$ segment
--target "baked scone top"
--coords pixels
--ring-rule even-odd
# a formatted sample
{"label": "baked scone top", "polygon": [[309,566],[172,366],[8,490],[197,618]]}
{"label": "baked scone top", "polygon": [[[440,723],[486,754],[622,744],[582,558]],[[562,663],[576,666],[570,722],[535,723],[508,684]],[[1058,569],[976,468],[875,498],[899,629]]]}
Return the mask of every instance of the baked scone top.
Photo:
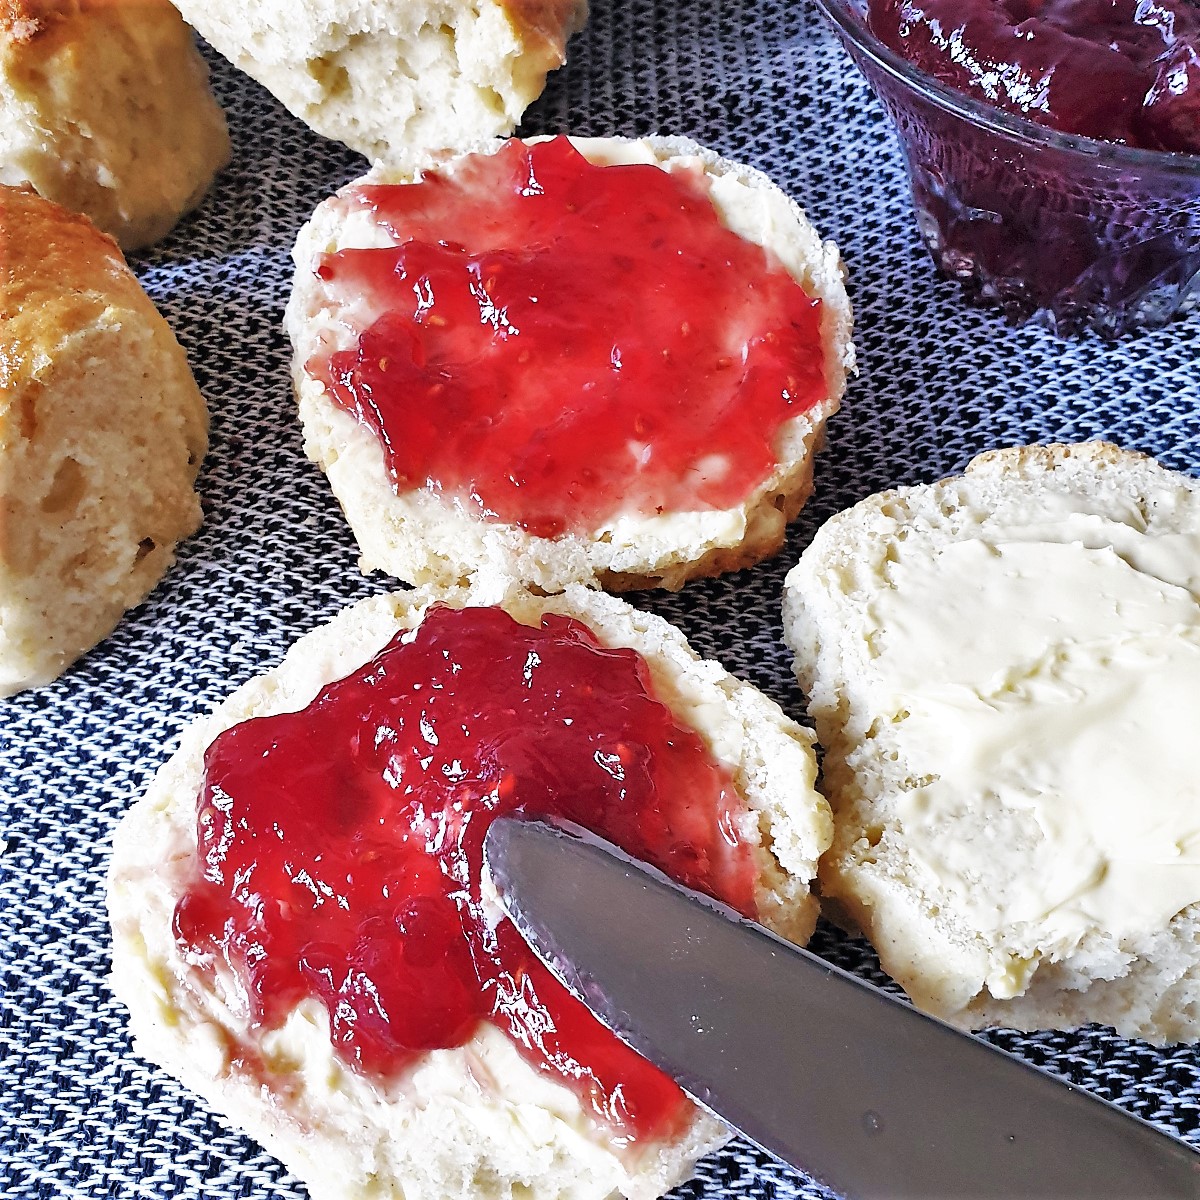
{"label": "baked scone top", "polygon": [[582,27],[586,19],[587,6],[584,0],[505,0],[503,7],[528,44],[541,42],[553,56],[556,65],[565,62],[567,42],[572,34]]}
{"label": "baked scone top", "polygon": [[84,218],[25,189],[0,186],[0,695],[50,681],[113,628],[123,612],[143,599],[173,560],[175,544],[196,529],[202,516],[193,483],[206,448],[207,413],[183,350],[111,240]]}
{"label": "baked scone top", "polygon": [[87,326],[110,305],[146,310],[157,315],[113,239],[100,231],[87,218],[44,199],[30,189],[0,186],[0,387],[6,392],[32,376],[72,332]]}
{"label": "baked scone top", "polygon": [[29,42],[47,33],[62,22],[63,18],[75,13],[96,0],[0,0],[0,35],[17,42]]}
{"label": "baked scone top", "polygon": [[[0,37],[18,43],[48,40],[66,29],[71,18],[86,13],[128,6],[131,0],[0,0]],[[156,7],[163,9],[170,7],[169,0],[137,0],[138,6],[143,9]]]}

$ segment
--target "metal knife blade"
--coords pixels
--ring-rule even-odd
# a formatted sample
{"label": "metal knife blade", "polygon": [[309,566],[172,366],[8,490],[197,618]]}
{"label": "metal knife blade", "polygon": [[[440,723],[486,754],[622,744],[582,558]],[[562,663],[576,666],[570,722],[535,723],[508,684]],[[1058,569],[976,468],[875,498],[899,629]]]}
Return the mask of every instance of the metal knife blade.
{"label": "metal knife blade", "polygon": [[1200,1198],[1200,1153],[1137,1118],[988,1044],[922,1013],[712,901],[690,892],[578,827],[500,817],[489,828],[485,850],[493,884],[519,930],[551,971],[623,1040],[674,1078],[692,1097],[761,1147],[853,1200],[1168,1200]]}

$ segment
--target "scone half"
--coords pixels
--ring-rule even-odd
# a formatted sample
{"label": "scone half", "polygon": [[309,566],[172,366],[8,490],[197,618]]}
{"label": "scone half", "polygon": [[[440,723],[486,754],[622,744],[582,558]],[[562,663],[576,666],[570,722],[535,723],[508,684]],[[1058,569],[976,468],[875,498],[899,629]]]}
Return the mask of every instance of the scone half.
{"label": "scone half", "polygon": [[[797,205],[763,175],[679,138],[604,138],[497,143],[429,169],[420,180],[381,169],[323,204],[297,238],[295,282],[285,321],[295,350],[294,377],[308,453],[325,471],[360,544],[364,570],[381,569],[412,583],[458,583],[474,577],[558,591],[567,582],[598,580],[610,590],[681,586],[688,580],[746,567],[774,552],[812,488],[813,458],[854,364],[850,310],[836,247],[820,239]],[[453,271],[481,271],[479,312],[451,317],[451,332],[488,320],[499,325],[489,345],[468,351],[432,340],[442,294],[421,275],[413,240],[418,220],[402,214],[454,189],[466,193],[475,215],[468,221],[453,213],[427,240],[463,248]],[[562,147],[572,150],[599,189],[656,169],[692,192],[669,202],[697,206],[697,228],[724,240],[707,260],[697,247],[675,244],[667,215],[638,224],[639,183],[604,210],[577,212]],[[563,222],[518,238],[489,209],[482,161],[515,162],[516,180],[550,159],[564,174],[545,202],[563,205]],[[717,292],[695,284],[663,305],[674,323],[666,330],[645,323],[657,304],[660,275],[671,262],[682,262]],[[399,253],[409,255],[410,292],[386,297],[376,275],[363,287],[356,273]],[[402,306],[406,330],[385,344],[378,361],[394,382],[366,378],[368,342]],[[559,236],[593,238],[598,248],[592,271],[560,264]],[[397,405],[378,434],[370,414],[385,383]],[[514,257],[528,274],[509,286],[491,265],[507,271]],[[394,383],[397,368],[420,359],[420,375]],[[415,451],[416,431],[433,422],[428,450]],[[459,461],[507,445],[508,459]],[[776,339],[790,339],[767,368],[759,366]],[[335,378],[333,365],[357,354],[361,363]],[[745,255],[747,277],[730,268],[727,254]],[[556,480],[556,492],[534,493],[543,476]],[[519,438],[506,432],[519,419],[529,424]],[[437,397],[443,375],[455,402]],[[677,442],[691,447],[665,466]],[[409,350],[410,328],[427,340]],[[520,211],[506,192],[502,212]],[[398,450],[413,460],[396,468]]]}
{"label": "scone half", "polygon": [[459,150],[484,138],[511,133],[528,105],[543,91],[548,73],[565,63],[567,40],[585,24],[587,0],[374,0],[368,3],[335,0],[174,0],[183,17],[222,55],[273,93],[288,110],[320,134],[338,140],[372,160],[413,163],[432,151]]}
{"label": "scone half", "polygon": [[824,788],[835,812],[836,838],[819,871],[824,905],[870,937],[885,968],[921,1007],[964,1027],[1068,1028],[1095,1021],[1157,1043],[1200,1037],[1200,787],[1191,754],[1200,706],[1200,484],[1105,442],[998,450],[976,458],[961,477],[871,497],[827,522],[786,580],[785,631],[824,753]]}
{"label": "scone half", "polygon": [[[336,681],[393,671],[382,651],[404,632],[404,653],[417,652],[426,621],[509,620],[468,593],[424,589],[360,602],[297,643],[277,669],[239,689],[210,716],[185,732],[180,748],[116,831],[109,897],[114,939],[114,989],[130,1010],[137,1050],[165,1067],[284,1161],[305,1182],[315,1199],[374,1196],[654,1197],[688,1176],[697,1157],[726,1139],[724,1127],[685,1105],[649,1139],[599,1120],[577,1092],[524,1057],[495,1023],[481,1022],[464,1041],[419,1055],[393,1074],[358,1068],[332,1047],[333,1008],[309,995],[265,1023],[252,1020],[246,978],[228,959],[197,954],[195,941],[181,940],[181,900],[214,862],[211,841],[199,862],[198,808],[207,770],[236,796],[213,754],[218,734],[248,736],[256,718],[300,711]],[[571,618],[591,632],[600,661],[621,647],[637,650],[653,693],[730,779],[736,802],[721,833],[720,846],[738,845],[759,919],[798,943],[809,937],[817,914],[809,883],[832,831],[828,808],[816,792],[811,737],[761,694],[694,654],[674,627],[594,590],[574,587],[556,598],[511,595],[504,609],[522,628]],[[424,952],[408,948],[412,935],[392,933],[378,945],[384,960]],[[308,739],[314,765],[341,752],[317,727]],[[481,671],[489,688],[504,668],[487,659],[460,658],[466,672]],[[412,763],[393,777],[398,807],[421,768]],[[620,775],[611,746],[597,739],[587,751]],[[684,815],[671,839],[694,839],[694,820]],[[397,1020],[429,999],[426,993],[407,1008],[389,1010]],[[289,903],[255,883],[267,905]],[[455,776],[470,780],[472,767],[456,758]],[[332,833],[315,856],[338,854]],[[421,736],[445,736],[449,726],[433,723]],[[573,687],[560,701],[566,714],[580,690]],[[355,744],[394,744],[374,733]],[[314,866],[307,882],[322,889],[321,872]],[[542,726],[537,725],[531,752],[537,758]],[[521,657],[536,676],[538,662]],[[527,786],[522,766],[515,786]]]}

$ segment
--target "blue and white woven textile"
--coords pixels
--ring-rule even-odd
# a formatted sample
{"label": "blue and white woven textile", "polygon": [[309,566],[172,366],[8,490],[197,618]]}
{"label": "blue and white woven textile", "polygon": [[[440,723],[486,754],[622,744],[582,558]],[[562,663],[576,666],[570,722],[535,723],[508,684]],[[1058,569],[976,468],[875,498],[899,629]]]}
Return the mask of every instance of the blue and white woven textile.
{"label": "blue and white woven textile", "polygon": [[[162,585],[112,635],[54,685],[0,703],[0,1195],[15,1200],[285,1200],[305,1192],[274,1160],[234,1132],[165,1075],[131,1055],[124,1015],[109,993],[104,884],[113,827],[168,755],[182,727],[241,683],[276,663],[293,640],[352,601],[396,585],[358,572],[355,544],[322,476],[303,456],[281,325],[295,232],[320,200],[365,169],[364,161],[295,121],[262,89],[213,55],[214,86],[230,117],[235,157],[200,210],[133,267],[182,340],[212,411],[212,446],[200,479],[206,520]],[[796,716],[804,710],[780,636],[782,577],[823,519],[876,490],[953,475],[981,450],[1035,441],[1107,438],[1185,471],[1200,471],[1200,313],[1113,346],[1090,337],[1069,342],[965,304],[956,286],[938,278],[917,236],[898,150],[880,107],[807,0],[596,0],[588,27],[525,121],[522,133],[684,134],[764,170],[804,205],[820,232],[838,242],[849,268],[861,367],[817,465],[817,490],[778,559],[728,578],[691,584],[679,596],[635,595],[634,602],[679,624],[698,649],[760,687]],[[998,1043],[1200,1145],[1200,1054],[1193,1046],[1160,1051],[1095,1028],[1071,1034],[992,1034]],[[825,1190],[738,1141],[677,1194],[698,1197],[827,1197]],[[822,927],[813,948],[839,964],[879,980],[874,960],[862,945]]]}

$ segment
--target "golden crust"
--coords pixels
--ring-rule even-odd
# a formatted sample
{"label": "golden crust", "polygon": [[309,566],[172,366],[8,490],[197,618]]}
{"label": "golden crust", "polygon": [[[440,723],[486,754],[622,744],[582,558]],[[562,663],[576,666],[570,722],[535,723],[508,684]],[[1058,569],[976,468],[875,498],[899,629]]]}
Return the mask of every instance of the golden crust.
{"label": "golden crust", "polygon": [[566,43],[572,35],[582,29],[586,22],[588,11],[587,0],[502,0],[503,7],[524,42],[531,46],[541,44],[552,53],[554,65],[560,65],[566,61]]}
{"label": "golden crust", "polygon": [[49,0],[0,0],[0,35],[18,43],[28,43],[48,33],[78,11],[80,0],[64,0],[60,3]]}
{"label": "golden crust", "polygon": [[165,11],[171,7],[169,0],[0,0],[0,35],[14,42],[25,44],[48,39],[55,35],[66,35],[73,20],[82,15],[121,10],[127,13],[134,5],[141,9]]}
{"label": "golden crust", "polygon": [[[12,393],[36,373],[39,363],[51,356],[65,334],[83,327],[107,307],[117,305],[161,319],[128,267],[114,239],[97,229],[89,219],[40,197],[31,189],[0,185],[0,418]],[[0,446],[3,442],[3,429],[0,425]]]}
{"label": "golden crust", "polygon": [[6,124],[0,128],[0,168],[6,181],[26,180],[45,197],[88,215],[127,250],[145,246],[165,235],[181,215],[197,205],[231,151],[224,118],[209,90],[207,67],[197,51],[191,31],[168,0],[0,0],[0,108],[6,112]]}
{"label": "golden crust", "polygon": [[1070,461],[1083,468],[1123,467],[1132,468],[1154,463],[1153,459],[1139,452],[1126,450],[1104,441],[1092,441],[1087,443],[1069,444],[1057,443],[991,450],[976,456],[965,469],[968,474],[975,475],[1015,472],[1022,474],[1049,473],[1061,468]]}
{"label": "golden crust", "polygon": [[207,415],[181,346],[128,267],[115,243],[87,220],[25,189],[0,186],[0,696],[49,681],[111,630],[123,612],[145,597],[173,560],[175,544],[197,528],[201,514],[193,484],[206,446]]}

